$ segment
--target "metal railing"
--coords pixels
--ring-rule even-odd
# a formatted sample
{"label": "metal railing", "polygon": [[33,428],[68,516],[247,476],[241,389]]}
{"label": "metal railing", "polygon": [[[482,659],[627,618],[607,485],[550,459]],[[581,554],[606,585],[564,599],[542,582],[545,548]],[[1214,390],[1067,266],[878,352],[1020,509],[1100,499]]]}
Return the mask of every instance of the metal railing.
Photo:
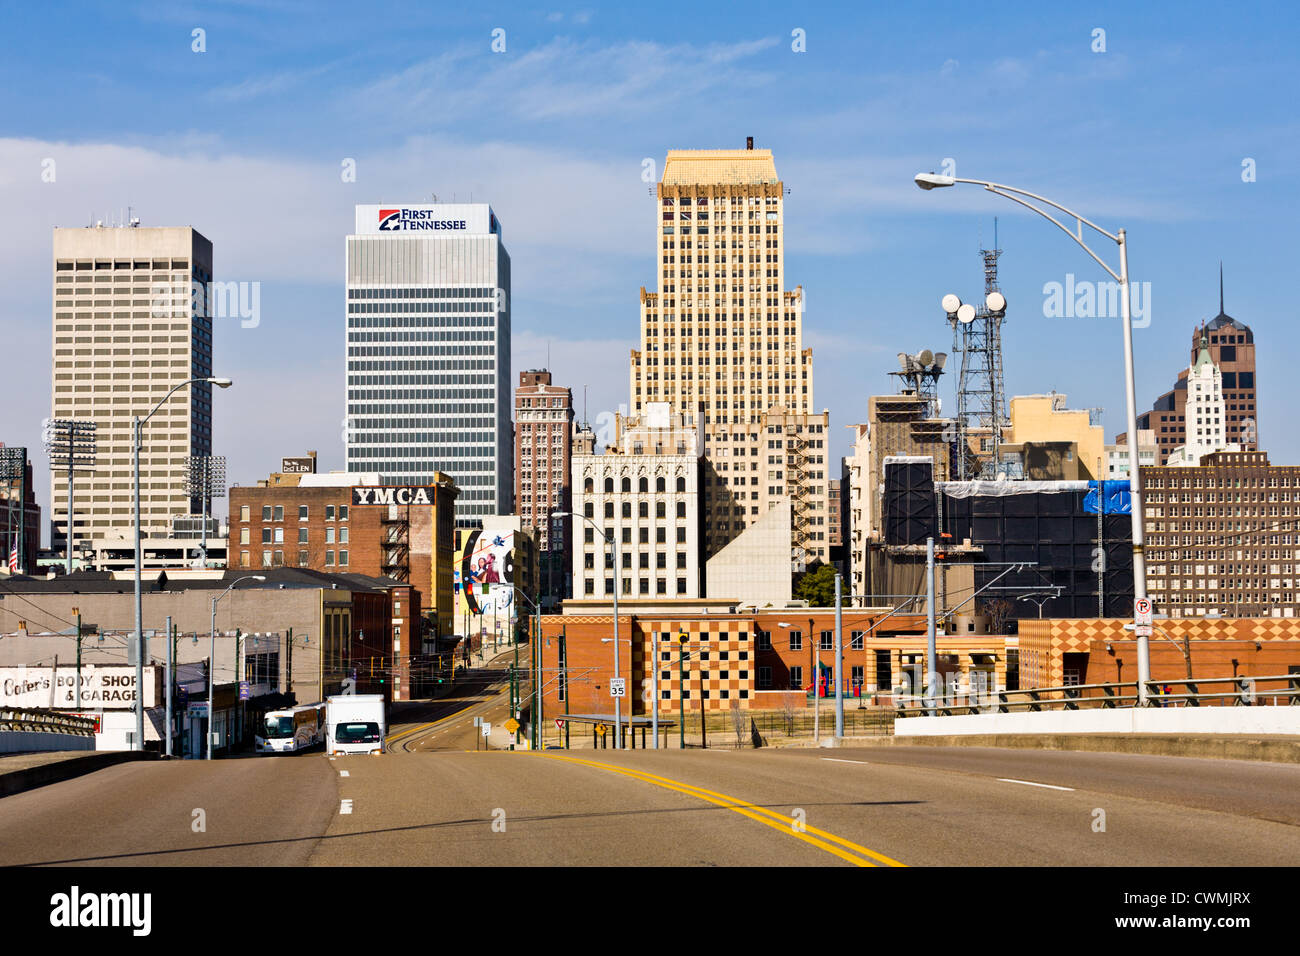
{"label": "metal railing", "polygon": [[82,736],[94,736],[98,721],[92,717],[84,717],[39,709],[17,708],[0,708],[0,731],[58,733]]}
{"label": "metal railing", "polygon": [[[1107,709],[1137,706],[1137,682],[1116,682],[989,692],[941,693],[937,695],[894,695],[894,710],[896,717],[965,715],[1053,710]],[[1300,706],[1300,674],[1210,678],[1163,679],[1146,682],[1151,706],[1248,706],[1269,703]],[[1164,687],[1182,687],[1183,693],[1161,693]],[[1203,686],[1220,686],[1219,690],[1203,690]]]}

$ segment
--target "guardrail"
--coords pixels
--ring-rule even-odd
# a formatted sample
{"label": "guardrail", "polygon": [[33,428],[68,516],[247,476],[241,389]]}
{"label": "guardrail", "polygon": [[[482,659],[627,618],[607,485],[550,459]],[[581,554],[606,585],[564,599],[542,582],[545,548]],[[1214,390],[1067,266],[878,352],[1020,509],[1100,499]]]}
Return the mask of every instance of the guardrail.
{"label": "guardrail", "polygon": [[[895,717],[967,715],[1024,711],[1099,709],[1137,706],[1137,682],[1116,682],[978,693],[929,695],[894,695]],[[1262,704],[1269,698],[1274,702],[1300,707],[1300,674],[1287,675],[1153,680],[1147,683],[1150,706],[1248,706]],[[1186,688],[1183,693],[1161,693],[1165,686]],[[1224,690],[1202,690],[1202,685],[1226,685]],[[1262,687],[1273,682],[1281,687]]]}
{"label": "guardrail", "polygon": [[0,731],[19,732],[56,733],[93,737],[98,723],[96,718],[73,715],[38,709],[18,708],[0,708]]}

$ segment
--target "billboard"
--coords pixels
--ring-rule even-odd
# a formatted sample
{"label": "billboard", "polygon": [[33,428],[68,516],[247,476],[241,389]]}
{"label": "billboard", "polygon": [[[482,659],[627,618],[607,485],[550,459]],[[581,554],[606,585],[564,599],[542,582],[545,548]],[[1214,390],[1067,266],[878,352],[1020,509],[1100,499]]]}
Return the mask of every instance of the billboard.
{"label": "billboard", "polygon": [[457,553],[454,574],[454,587],[457,597],[457,616],[496,615],[498,621],[512,621],[515,614],[514,571],[514,532],[473,529],[465,536]]}
{"label": "billboard", "polygon": [[282,457],[281,474],[314,474],[316,470],[316,459],[312,457]]}

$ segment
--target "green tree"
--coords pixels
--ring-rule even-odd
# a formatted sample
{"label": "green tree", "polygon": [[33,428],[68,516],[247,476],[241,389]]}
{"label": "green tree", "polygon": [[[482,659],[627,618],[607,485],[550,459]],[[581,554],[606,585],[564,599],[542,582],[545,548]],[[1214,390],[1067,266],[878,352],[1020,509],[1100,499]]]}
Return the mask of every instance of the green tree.
{"label": "green tree", "polygon": [[833,605],[836,570],[832,565],[816,563],[807,571],[796,577],[793,587],[794,598],[808,601],[812,607],[828,607]]}

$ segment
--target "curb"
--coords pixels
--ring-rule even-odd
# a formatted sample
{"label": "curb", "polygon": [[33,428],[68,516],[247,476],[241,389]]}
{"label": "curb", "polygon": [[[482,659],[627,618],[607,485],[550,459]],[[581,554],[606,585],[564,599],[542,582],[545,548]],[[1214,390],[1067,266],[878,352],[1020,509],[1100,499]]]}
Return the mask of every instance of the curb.
{"label": "curb", "polygon": [[123,762],[139,760],[157,760],[157,755],[151,752],[127,751],[113,751],[96,753],[0,774],[0,797],[11,795],[80,776]]}

